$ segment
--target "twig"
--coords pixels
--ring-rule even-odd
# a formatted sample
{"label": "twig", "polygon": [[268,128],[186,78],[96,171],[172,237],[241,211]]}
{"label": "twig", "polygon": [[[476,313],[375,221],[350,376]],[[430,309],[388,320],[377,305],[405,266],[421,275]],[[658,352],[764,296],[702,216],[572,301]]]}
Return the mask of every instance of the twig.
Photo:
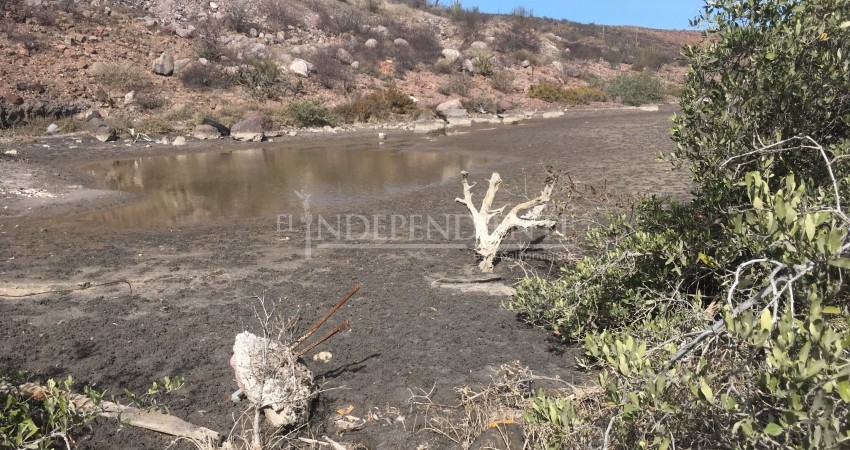
{"label": "twig", "polygon": [[346,321],[331,330],[326,334],[316,341],[308,345],[304,348],[294,353],[296,358],[299,358],[320,344],[329,339],[336,334],[341,331],[349,327],[351,321]]}
{"label": "twig", "polygon": [[76,288],[50,290],[17,295],[11,294],[4,294],[0,293],[0,297],[15,298],[21,298],[46,294],[70,292],[89,289],[90,288],[107,286],[122,283],[126,283],[130,290],[131,296],[133,292],[131,283],[125,278],[103,283],[93,284],[87,282]]}
{"label": "twig", "polygon": [[344,296],[321,318],[300,338],[293,343],[290,348],[294,350],[296,348],[313,334],[343,305],[360,289],[361,285],[358,283]]}

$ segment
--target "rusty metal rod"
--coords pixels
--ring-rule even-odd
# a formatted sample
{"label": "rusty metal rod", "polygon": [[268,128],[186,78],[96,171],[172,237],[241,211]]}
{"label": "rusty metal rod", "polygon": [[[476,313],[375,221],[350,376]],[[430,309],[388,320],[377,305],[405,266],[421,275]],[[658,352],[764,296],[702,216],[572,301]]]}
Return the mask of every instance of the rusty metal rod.
{"label": "rusty metal rod", "polygon": [[358,283],[344,296],[321,318],[300,338],[293,343],[290,347],[293,350],[301,344],[312,335],[343,305],[360,289],[361,285]]}
{"label": "rusty metal rod", "polygon": [[320,344],[329,339],[336,334],[341,331],[349,327],[350,321],[346,320],[346,321],[332,329],[326,334],[316,341],[309,344],[303,349],[295,353],[295,358],[301,358],[305,354]]}

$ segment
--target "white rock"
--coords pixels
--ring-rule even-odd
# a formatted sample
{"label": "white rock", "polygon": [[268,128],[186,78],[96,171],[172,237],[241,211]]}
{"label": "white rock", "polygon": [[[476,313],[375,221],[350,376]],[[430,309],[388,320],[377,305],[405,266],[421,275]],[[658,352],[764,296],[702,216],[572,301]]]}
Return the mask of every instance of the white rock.
{"label": "white rock", "polygon": [[290,64],[289,68],[290,72],[302,77],[308,77],[310,73],[316,69],[311,63],[299,58],[297,58]]}
{"label": "white rock", "polygon": [[444,58],[450,62],[453,62],[460,58],[461,54],[458,50],[453,49],[449,48],[446,48],[442,50],[442,54],[443,58]]}
{"label": "white rock", "polygon": [[659,110],[659,106],[657,105],[645,105],[639,107],[640,110],[648,112],[654,112]]}
{"label": "white rock", "polygon": [[173,146],[183,146],[187,144],[186,140],[184,136],[177,136],[172,143]]}
{"label": "white rock", "polygon": [[564,115],[564,111],[547,111],[542,114],[542,118],[548,118],[546,119],[552,118],[556,118],[560,117]]}
{"label": "white rock", "polygon": [[60,129],[60,128],[57,124],[53,123],[52,123],[47,127],[46,132],[48,134],[53,134],[57,133]]}
{"label": "white rock", "polygon": [[124,100],[123,100],[125,105],[129,105],[135,102],[135,91],[131,91],[124,95]]}
{"label": "white rock", "polygon": [[379,133],[378,134],[378,139],[381,140],[385,140],[387,136],[386,133],[381,133],[383,132]]}

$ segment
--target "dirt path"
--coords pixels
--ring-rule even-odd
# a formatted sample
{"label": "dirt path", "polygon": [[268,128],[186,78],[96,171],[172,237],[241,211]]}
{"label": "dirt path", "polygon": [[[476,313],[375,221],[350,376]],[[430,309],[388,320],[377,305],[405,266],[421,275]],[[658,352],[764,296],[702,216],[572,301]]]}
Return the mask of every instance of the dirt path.
{"label": "dirt path", "polygon": [[[304,231],[301,224],[280,234],[273,217],[253,218],[181,229],[114,230],[77,227],[64,216],[51,216],[91,205],[85,199],[73,201],[27,215],[25,209],[0,217],[0,295],[64,289],[128,279],[133,289],[122,283],[74,291],[17,298],[0,297],[0,370],[23,368],[40,377],[74,375],[75,379],[115,393],[125,387],[139,391],[163,375],[183,375],[187,386],[168,399],[174,413],[199,425],[226,432],[242,407],[220,402],[236,388],[228,362],[234,337],[239,331],[258,329],[253,311],[258,296],[277,301],[284,315],[303,318],[297,329],[304,330],[357,281],[364,287],[338,314],[338,320],[351,319],[352,328],[321,347],[334,355],[329,363],[308,361],[309,367],[326,383],[311,424],[315,432],[338,436],[331,422],[335,409],[351,404],[362,418],[371,410],[408,416],[411,391],[433,389],[435,401],[455,402],[453,387],[487,385],[493,369],[516,360],[539,374],[580,381],[587,376],[573,368],[578,349],[555,344],[545,330],[527,327],[499,305],[505,297],[484,293],[430,287],[433,276],[469,274],[474,262],[468,249],[313,249],[312,258],[304,258]],[[669,110],[658,112],[575,112],[561,118],[427,140],[412,134],[410,145],[436,147],[448,152],[460,150],[505,156],[489,167],[472,171],[472,177],[483,178],[488,170],[499,170],[506,181],[504,192],[515,195],[540,186],[547,163],[569,172],[574,182],[608,186],[613,192],[682,194],[687,190],[686,173],[670,173],[653,159],[656,151],[673,149],[667,135]],[[33,144],[17,147],[34,170],[66,176],[87,189],[97,190],[99,185],[70,169],[84,162],[118,156],[149,154],[167,150],[112,146],[61,149],[59,144],[46,148]],[[365,214],[453,214],[463,210],[452,201],[459,193],[459,177],[443,184],[334,212]],[[410,416],[404,421],[375,421],[342,439],[372,448],[455,448],[454,442],[425,431]],[[163,436],[102,425],[81,443],[81,448],[162,448],[170,441]],[[510,282],[524,275],[516,265],[505,261],[496,270]],[[532,263],[532,268],[547,271],[546,263]]]}

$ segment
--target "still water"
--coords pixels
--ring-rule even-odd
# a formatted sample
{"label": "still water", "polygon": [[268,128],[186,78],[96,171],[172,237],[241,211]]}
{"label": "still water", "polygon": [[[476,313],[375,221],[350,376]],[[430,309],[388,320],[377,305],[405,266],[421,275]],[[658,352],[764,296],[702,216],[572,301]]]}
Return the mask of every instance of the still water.
{"label": "still water", "polygon": [[169,225],[176,226],[207,222],[225,218],[273,217],[281,213],[300,213],[303,205],[295,191],[309,193],[312,207],[332,206],[377,200],[390,195],[418,190],[458,176],[460,171],[487,164],[487,158],[433,150],[405,151],[389,146],[365,145],[361,143],[325,148],[269,147],[265,148],[105,161],[91,164],[83,169],[90,175],[105,181],[109,188],[139,195],[138,201],[111,209],[86,213],[82,220],[124,228]]}

